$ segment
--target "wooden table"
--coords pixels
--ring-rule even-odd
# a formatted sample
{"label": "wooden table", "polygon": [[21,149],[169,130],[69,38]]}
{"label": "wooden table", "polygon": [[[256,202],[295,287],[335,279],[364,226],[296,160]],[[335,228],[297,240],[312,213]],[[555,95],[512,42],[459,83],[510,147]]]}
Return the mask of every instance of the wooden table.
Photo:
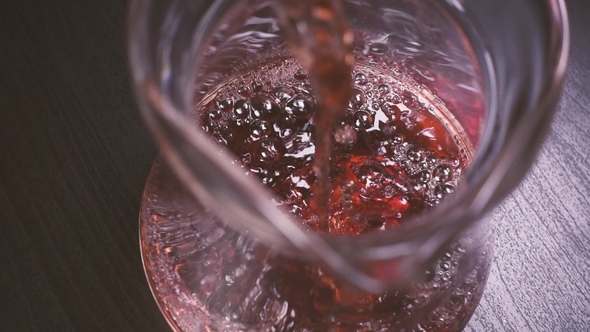
{"label": "wooden table", "polygon": [[[126,4],[116,1],[44,1],[20,0],[3,3],[0,13],[0,218],[0,331],[167,331],[168,327],[158,310],[146,283],[139,256],[137,215],[143,184],[156,151],[140,119],[130,86],[125,48]],[[569,4],[573,41],[569,71],[561,104],[552,131],[536,165],[519,189],[493,213],[498,226],[495,260],[485,295],[466,331],[590,331],[590,109],[590,1],[570,0]]]}

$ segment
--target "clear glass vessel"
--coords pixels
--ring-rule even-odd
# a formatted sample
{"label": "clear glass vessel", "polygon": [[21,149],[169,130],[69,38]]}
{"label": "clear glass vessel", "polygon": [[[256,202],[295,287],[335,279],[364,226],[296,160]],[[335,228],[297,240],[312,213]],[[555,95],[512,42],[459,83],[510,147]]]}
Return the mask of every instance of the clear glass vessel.
{"label": "clear glass vessel", "polygon": [[[419,0],[343,1],[344,10],[354,34],[354,87],[363,93],[362,103],[350,105],[352,118],[362,114],[376,124],[389,107],[402,112],[389,118],[396,123],[389,138],[380,138],[380,148],[409,157],[414,148],[410,135],[419,121],[434,121],[453,157],[442,157],[437,150],[422,149],[414,163],[394,159],[409,178],[428,172],[419,195],[428,198],[428,207],[393,227],[386,226],[357,235],[321,235],[306,229],[296,217],[277,206],[277,192],[268,189],[284,175],[247,177],[235,152],[243,148],[222,130],[218,124],[239,122],[238,102],[244,100],[252,109],[257,95],[271,96],[283,113],[294,93],[313,94],[313,88],[290,53],[276,15],[277,1],[261,0],[229,1],[133,0],[130,11],[130,57],[137,94],[144,117],[162,151],[147,181],[140,214],[141,248],[148,280],[159,306],[173,329],[180,331],[458,331],[466,325],[483,293],[492,255],[493,227],[484,215],[516,186],[532,163],[548,129],[559,97],[568,56],[569,34],[564,2],[556,0],[453,0],[439,1]],[[283,139],[283,130],[276,116],[265,135]],[[456,180],[441,180],[440,167],[452,165]],[[245,121],[252,136],[255,120],[250,112]],[[287,100],[274,92],[288,86]],[[247,138],[258,149],[267,141]],[[368,130],[358,132],[359,137],[369,137]],[[440,190],[457,187],[448,195]],[[288,147],[276,153],[288,154]]]}

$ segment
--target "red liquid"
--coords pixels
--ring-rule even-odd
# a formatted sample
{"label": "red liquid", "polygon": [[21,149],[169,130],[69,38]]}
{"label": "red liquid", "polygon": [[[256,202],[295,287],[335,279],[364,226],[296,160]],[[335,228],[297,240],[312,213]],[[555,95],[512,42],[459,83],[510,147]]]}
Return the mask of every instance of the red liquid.
{"label": "red liquid", "polygon": [[[328,206],[328,231],[333,234],[355,234],[392,227],[436,205],[443,196],[453,191],[462,173],[466,157],[461,155],[462,141],[456,141],[443,122],[441,114],[392,77],[363,66],[356,66],[352,96],[345,114],[332,132],[334,142],[331,153],[329,181],[331,185]],[[234,86],[226,86],[219,90],[216,100],[198,109],[203,128],[236,155],[238,163],[261,180],[286,207],[312,229],[320,230],[318,210],[313,196],[317,189],[316,177],[313,168],[316,147],[314,143],[320,129],[315,124],[316,100],[311,94],[306,75],[291,59],[280,63],[270,64],[261,72],[249,72],[246,79]]]}
{"label": "red liquid", "polygon": [[[148,181],[142,209],[142,235],[147,272],[168,317],[184,331],[457,331],[465,325],[479,301],[487,276],[489,257],[488,245],[461,240],[450,247],[449,251],[412,284],[402,290],[369,293],[354,288],[319,265],[283,256],[220,223],[194,200],[165,168],[157,163]],[[393,227],[434,206],[457,185],[469,158],[469,149],[459,128],[454,126],[448,115],[394,77],[361,64],[353,68],[354,91],[345,116],[330,134],[333,138],[330,181],[333,186],[329,199],[329,232],[335,234],[359,234]],[[313,121],[315,102],[307,76],[293,59],[287,59],[264,65],[231,80],[209,93],[196,110],[203,129],[235,155],[235,162],[261,181],[275,196],[275,200],[296,215],[312,230],[320,229],[313,198],[316,181],[313,169],[316,127]]]}

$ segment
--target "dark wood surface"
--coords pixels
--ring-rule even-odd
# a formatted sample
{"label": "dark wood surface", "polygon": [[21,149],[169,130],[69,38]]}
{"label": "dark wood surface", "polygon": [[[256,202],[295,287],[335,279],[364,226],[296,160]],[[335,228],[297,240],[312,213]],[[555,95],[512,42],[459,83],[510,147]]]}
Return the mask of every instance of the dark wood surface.
{"label": "dark wood surface", "polygon": [[[143,184],[156,151],[139,117],[130,86],[125,48],[126,3],[115,1],[42,1],[21,0],[3,2],[0,16],[0,331],[169,331],[157,308],[145,280],[139,254],[137,216]],[[561,104],[552,131],[536,165],[519,188],[492,216],[498,224],[495,260],[486,293],[467,331],[590,331],[590,109],[590,1],[570,0],[569,4],[573,40],[570,67]]]}

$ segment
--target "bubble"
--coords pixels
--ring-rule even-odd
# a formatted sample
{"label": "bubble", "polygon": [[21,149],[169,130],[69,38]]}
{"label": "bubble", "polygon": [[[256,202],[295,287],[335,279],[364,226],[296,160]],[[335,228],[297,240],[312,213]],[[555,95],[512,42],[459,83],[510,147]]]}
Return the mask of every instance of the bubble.
{"label": "bubble", "polygon": [[261,140],[258,147],[258,154],[261,161],[266,162],[278,160],[277,159],[281,156],[277,150],[276,141],[269,138]]}
{"label": "bubble", "polygon": [[252,84],[252,89],[254,93],[258,93],[262,91],[263,90],[263,86],[262,82],[258,81],[254,81]]}
{"label": "bubble", "polygon": [[217,104],[220,109],[225,112],[232,110],[233,103],[233,99],[230,97],[231,98],[226,98],[219,101],[218,102]]}
{"label": "bubble", "polygon": [[425,160],[423,160],[418,163],[418,167],[421,169],[429,169],[428,164]]}
{"label": "bubble", "polygon": [[334,139],[337,143],[345,145],[349,145],[355,143],[357,136],[356,132],[350,125],[346,124],[339,126],[335,129],[334,134]]}
{"label": "bubble", "polygon": [[398,106],[395,105],[390,102],[385,102],[387,103],[384,103],[382,108],[385,112],[386,116],[391,120],[395,120],[397,118],[401,115],[401,111]]}
{"label": "bubble", "polygon": [[272,129],[270,124],[266,121],[258,120],[252,122],[250,129],[251,137],[256,140],[269,135]]}
{"label": "bubble", "polygon": [[363,92],[361,90],[357,89],[351,89],[351,99],[349,103],[350,107],[354,109],[359,109],[365,102],[365,96]]}
{"label": "bubble", "polygon": [[436,164],[437,160],[437,157],[434,155],[430,155],[426,157],[426,160],[427,164],[432,165]]}
{"label": "bubble", "polygon": [[239,86],[237,89],[237,93],[242,96],[245,97],[246,97],[250,96],[252,92],[250,87],[246,85],[247,84],[243,81],[241,81]]}
{"label": "bubble", "polygon": [[431,207],[433,207],[439,204],[439,199],[435,198],[429,198],[427,202],[427,204]]}
{"label": "bubble", "polygon": [[250,123],[249,119],[235,119],[235,121],[234,123],[239,127],[241,127],[249,124]]}
{"label": "bubble", "polygon": [[294,74],[294,78],[300,81],[302,81],[306,79],[308,75],[307,74],[304,69],[300,69]]}
{"label": "bubble", "polygon": [[407,91],[404,91],[402,97],[402,103],[408,107],[412,107],[415,106],[416,100],[414,96],[411,92]]}
{"label": "bubble", "polygon": [[436,186],[435,191],[434,189],[434,194],[436,198],[441,199],[446,195],[451,193],[454,191],[455,187],[449,184],[443,184],[445,185],[440,185]]}
{"label": "bubble", "polygon": [[433,176],[434,180],[438,182],[446,182],[452,179],[452,169],[448,166],[444,165],[440,165],[434,169]]}
{"label": "bubble", "polygon": [[228,285],[232,285],[234,283],[235,279],[233,275],[228,274],[228,275],[225,276],[225,280]]}
{"label": "bubble", "polygon": [[287,127],[283,127],[285,128],[280,128],[278,132],[280,138],[286,139],[290,138],[295,134],[295,130],[293,128]]}
{"label": "bubble", "polygon": [[386,97],[387,100],[397,104],[401,102],[401,98],[398,94],[394,93],[390,93],[392,94],[388,94]]}
{"label": "bubble", "polygon": [[221,119],[222,117],[222,113],[220,109],[216,108],[213,108],[209,113],[209,119],[213,121],[216,121]]}
{"label": "bubble", "polygon": [[409,160],[415,163],[416,163],[422,160],[423,156],[423,152],[418,149],[419,148],[413,147],[407,151],[407,156]]}
{"label": "bubble", "polygon": [[280,135],[278,136],[285,139],[292,137],[297,131],[297,120],[290,114],[283,112],[280,117],[276,124],[277,133]]}
{"label": "bubble", "polygon": [[315,103],[313,99],[310,95],[303,93],[299,93],[289,100],[285,106],[285,111],[294,116],[295,118],[305,120],[311,118],[314,110],[314,105]]}
{"label": "bubble", "polygon": [[365,130],[371,128],[373,124],[373,118],[370,113],[369,113],[365,111],[357,111],[353,116],[353,126],[358,130]]}
{"label": "bubble", "polygon": [[382,84],[378,86],[378,90],[382,95],[386,95],[390,90],[389,86],[385,84]]}
{"label": "bubble", "polygon": [[287,87],[278,87],[273,90],[273,94],[278,98],[281,103],[287,102],[289,100],[295,95],[295,90],[291,88]]}
{"label": "bubble", "polygon": [[357,73],[354,77],[354,82],[358,85],[363,85],[367,83],[368,81],[366,76],[362,73]]}
{"label": "bubble", "polygon": [[395,134],[391,139],[393,143],[398,145],[403,143],[405,139],[405,137],[401,134]]}
{"label": "bubble", "polygon": [[280,106],[269,96],[265,94],[258,94],[251,98],[251,104],[252,116],[255,118],[260,118],[265,120],[272,121],[276,120],[280,116],[281,110]]}
{"label": "bubble", "polygon": [[244,119],[248,117],[249,115],[250,109],[250,105],[244,100],[238,100],[234,105],[233,112],[234,118],[237,119]]}
{"label": "bubble", "polygon": [[426,171],[422,171],[417,174],[417,178],[419,182],[424,183],[428,183],[429,179],[430,181],[431,176],[430,172]]}
{"label": "bubble", "polygon": [[232,140],[234,138],[234,134],[233,132],[229,130],[229,126],[226,123],[219,128],[217,132],[226,142],[226,144],[228,140]]}

